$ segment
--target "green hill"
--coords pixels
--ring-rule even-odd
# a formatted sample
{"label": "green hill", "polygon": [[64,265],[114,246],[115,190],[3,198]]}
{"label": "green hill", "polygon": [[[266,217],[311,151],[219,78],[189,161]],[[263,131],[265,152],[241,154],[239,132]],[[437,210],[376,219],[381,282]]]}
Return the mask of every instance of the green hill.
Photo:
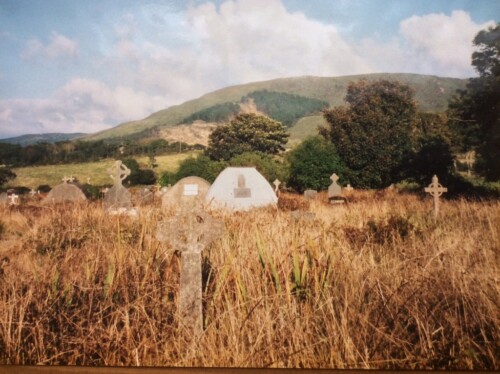
{"label": "green hill", "polygon": [[[162,129],[178,125],[195,114],[212,107],[220,108],[229,103],[239,103],[245,97],[257,91],[265,91],[295,95],[327,102],[331,107],[342,105],[349,82],[364,79],[370,81],[383,79],[396,80],[409,85],[415,90],[415,96],[421,111],[438,112],[447,108],[449,98],[455,94],[456,90],[464,88],[468,80],[415,74],[390,74],[382,73],[337,77],[315,77],[309,76],[277,79],[228,87],[207,94],[201,97],[157,112],[142,120],[127,122],[110,129],[88,136],[84,139],[93,140],[134,136],[134,134],[142,133],[146,136],[152,128]],[[295,124],[302,126],[300,131],[294,132],[297,134],[306,132],[303,127],[307,126],[307,122],[317,124],[318,120],[301,122],[300,117]],[[311,116],[310,112],[305,116]]]}
{"label": "green hill", "polygon": [[0,139],[0,142],[4,143],[17,144],[23,146],[30,145],[38,143],[54,143],[62,141],[71,140],[81,137],[87,134],[83,133],[46,133],[44,134],[28,134],[20,136],[10,138]]}

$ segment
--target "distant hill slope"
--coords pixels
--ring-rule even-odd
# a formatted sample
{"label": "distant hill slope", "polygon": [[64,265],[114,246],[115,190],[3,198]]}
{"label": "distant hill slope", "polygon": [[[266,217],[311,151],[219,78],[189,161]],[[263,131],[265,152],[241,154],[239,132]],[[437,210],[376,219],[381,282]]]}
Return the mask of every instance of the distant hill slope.
{"label": "distant hill slope", "polygon": [[88,134],[82,133],[47,133],[45,134],[28,134],[16,137],[1,139],[0,140],[3,143],[18,144],[22,146],[30,145],[43,142],[50,143],[55,143],[61,141],[72,140],[83,136]]}
{"label": "distant hill slope", "polygon": [[[154,113],[145,119],[124,123],[113,128],[84,137],[89,140],[124,137],[143,132],[156,127],[161,130],[178,125],[195,113],[214,106],[239,102],[246,96],[256,91],[264,90],[298,95],[327,102],[331,107],[342,105],[349,82],[364,79],[371,81],[383,79],[399,81],[412,87],[415,91],[415,96],[421,110],[430,112],[443,111],[447,108],[449,98],[456,93],[456,89],[464,89],[468,80],[415,74],[396,74],[383,73],[337,77],[315,77],[309,76],[290,78],[283,78],[228,87],[206,94],[199,98]],[[304,121],[301,125],[305,125]]]}

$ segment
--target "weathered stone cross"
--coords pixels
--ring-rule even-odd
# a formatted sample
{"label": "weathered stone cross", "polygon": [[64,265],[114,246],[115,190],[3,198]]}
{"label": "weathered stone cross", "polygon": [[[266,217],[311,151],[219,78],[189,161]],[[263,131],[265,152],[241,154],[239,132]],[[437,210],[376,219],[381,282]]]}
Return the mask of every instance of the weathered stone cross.
{"label": "weathered stone cross", "polygon": [[120,185],[122,184],[123,180],[127,178],[130,174],[131,173],[130,169],[119,160],[117,160],[107,171],[110,175],[110,176],[113,180],[115,185],[119,184]]}
{"label": "weathered stone cross", "polygon": [[170,243],[173,248],[181,252],[181,267],[179,301],[179,309],[180,323],[184,328],[186,339],[191,339],[201,334],[203,330],[202,297],[202,251],[213,241],[222,235],[224,231],[223,221],[213,218],[197,207],[186,207],[169,221],[158,223],[156,236],[159,241]]}
{"label": "weathered stone cross", "polygon": [[425,192],[429,193],[434,199],[434,217],[436,220],[439,212],[439,197],[445,192],[447,192],[447,188],[443,187],[438,181],[438,178],[435,174],[432,179],[432,183],[427,187],[424,188]]}

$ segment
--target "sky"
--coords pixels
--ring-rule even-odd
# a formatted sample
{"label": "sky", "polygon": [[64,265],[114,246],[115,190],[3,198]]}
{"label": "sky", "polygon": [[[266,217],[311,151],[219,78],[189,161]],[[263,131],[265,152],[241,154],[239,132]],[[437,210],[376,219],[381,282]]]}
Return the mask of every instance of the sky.
{"label": "sky", "polygon": [[97,132],[128,121],[141,119],[155,112],[227,86],[284,77],[303,76],[339,76],[387,72],[419,73],[447,77],[466,78],[478,75],[471,66],[472,40],[478,32],[497,23],[500,15],[500,0],[184,0],[0,0],[0,138],[29,134],[57,132]]}

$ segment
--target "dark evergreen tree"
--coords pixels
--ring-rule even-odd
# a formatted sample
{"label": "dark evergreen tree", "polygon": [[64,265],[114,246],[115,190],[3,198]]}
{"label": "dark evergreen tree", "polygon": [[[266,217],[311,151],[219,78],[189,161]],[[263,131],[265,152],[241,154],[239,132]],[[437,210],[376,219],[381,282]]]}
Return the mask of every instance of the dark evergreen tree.
{"label": "dark evergreen tree", "polygon": [[320,129],[320,134],[332,142],[346,167],[345,171],[347,179],[357,186],[365,188],[378,188],[385,187],[394,182],[400,172],[401,164],[407,157],[412,149],[413,132],[418,120],[416,103],[413,98],[413,92],[409,86],[396,82],[382,80],[369,83],[365,81],[353,82],[349,84],[345,100],[349,106],[340,107],[324,111],[324,117],[329,125]]}

